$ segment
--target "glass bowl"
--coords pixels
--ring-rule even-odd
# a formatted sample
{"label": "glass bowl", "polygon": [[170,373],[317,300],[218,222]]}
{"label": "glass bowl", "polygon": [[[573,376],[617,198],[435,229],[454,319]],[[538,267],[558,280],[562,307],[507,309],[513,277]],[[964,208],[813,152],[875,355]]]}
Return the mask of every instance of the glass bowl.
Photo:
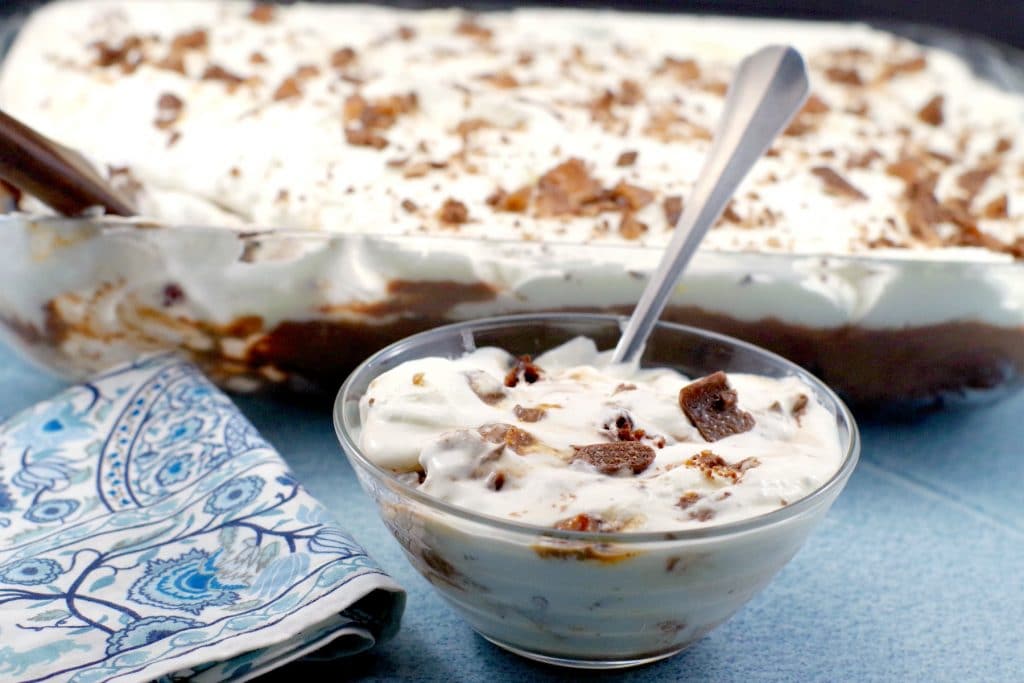
{"label": "glass bowl", "polygon": [[781,509],[746,520],[674,532],[603,533],[566,531],[515,522],[454,506],[424,494],[368,460],[359,449],[360,418],[359,401],[374,378],[405,361],[431,356],[456,357],[475,347],[499,346],[515,354],[537,354],[582,334],[595,340],[601,350],[615,345],[623,319],[615,316],[577,314],[500,317],[447,326],[406,338],[370,357],[344,382],[334,408],[334,422],[341,445],[364,489],[375,501],[383,520],[414,566],[476,631],[492,642],[517,654],[547,663],[586,668],[616,668],[646,663],[676,654],[726,620],[763,587],[796,552],[845,486],[859,456],[859,438],[853,416],[835,394],[806,371],[778,356],[738,340],[694,328],[659,322],[641,362],[647,366],[670,366],[693,378],[718,370],[782,377],[795,375],[807,383],[810,395],[834,415],[844,457],[838,470],[821,488]]}

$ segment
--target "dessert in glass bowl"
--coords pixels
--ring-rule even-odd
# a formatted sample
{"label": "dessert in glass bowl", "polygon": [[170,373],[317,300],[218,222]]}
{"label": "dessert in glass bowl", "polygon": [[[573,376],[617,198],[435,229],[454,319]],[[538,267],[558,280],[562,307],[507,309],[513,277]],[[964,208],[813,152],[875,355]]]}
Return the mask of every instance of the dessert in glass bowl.
{"label": "dessert in glass bowl", "polygon": [[842,490],[856,462],[860,446],[854,421],[840,400],[814,377],[779,357],[739,341],[696,329],[659,322],[639,366],[608,363],[609,352],[622,322],[616,317],[577,314],[506,317],[458,324],[410,337],[372,356],[349,377],[336,401],[335,424],[344,452],[411,562],[480,634],[513,652],[551,663],[595,669],[639,664],[675,654],[724,621],[764,586],[793,555]]}
{"label": "dessert in glass bowl", "polygon": [[268,384],[335,384],[363,357],[400,337],[446,322],[517,311],[630,311],[674,226],[703,159],[736,61],[758,45],[785,40],[803,51],[814,93],[797,119],[757,165],[701,248],[664,317],[724,331],[769,347],[810,369],[858,404],[923,403],[1015,385],[1024,371],[1024,280],[1021,269],[1024,150],[1014,141],[1024,112],[1024,99],[976,77],[961,57],[862,26],[577,10],[431,11],[330,4],[256,5],[246,2],[87,0],[49,3],[22,23],[0,68],[0,106],[54,139],[80,150],[136,202],[139,219],[55,218],[27,197],[2,222],[0,321],[20,347],[49,364],[80,374],[148,348],[181,347],[223,384],[242,390]]}

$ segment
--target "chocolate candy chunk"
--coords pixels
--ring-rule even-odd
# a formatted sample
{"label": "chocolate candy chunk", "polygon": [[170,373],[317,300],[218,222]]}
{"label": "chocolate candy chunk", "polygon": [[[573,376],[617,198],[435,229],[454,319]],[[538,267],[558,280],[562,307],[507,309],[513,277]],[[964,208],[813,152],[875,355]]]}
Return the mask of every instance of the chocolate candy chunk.
{"label": "chocolate candy chunk", "polygon": [[531,384],[539,380],[542,370],[532,362],[532,357],[529,355],[523,355],[518,358],[514,367],[510,369],[505,378],[505,385],[508,387],[515,387],[521,379]]}
{"label": "chocolate candy chunk", "polygon": [[514,426],[503,423],[496,423],[482,426],[478,430],[482,437],[489,442],[508,446],[518,453],[522,454],[536,444],[536,438],[531,434]]}
{"label": "chocolate candy chunk", "polygon": [[525,408],[522,406],[517,404],[514,408],[514,413],[517,419],[524,422],[536,422],[542,419],[546,414],[546,410],[542,407],[531,407]]}
{"label": "chocolate candy chunk", "polygon": [[717,477],[724,480],[730,480],[734,483],[738,483],[746,471],[760,465],[760,461],[752,457],[746,458],[736,463],[729,463],[720,456],[709,450],[704,450],[684,461],[685,466],[700,469],[707,479],[713,480]]}
{"label": "chocolate candy chunk", "polygon": [[679,392],[679,403],[682,410],[691,423],[695,426],[706,441],[711,442],[752,429],[755,423],[753,416],[737,407],[737,392],[729,387],[725,373],[720,371],[684,386]]}
{"label": "chocolate candy chunk", "polygon": [[655,459],[655,452],[651,447],[636,441],[622,441],[618,442],[595,444],[578,447],[572,461],[583,460],[597,468],[603,474],[613,475],[626,468],[634,474],[638,474],[644,471]]}
{"label": "chocolate candy chunk", "polygon": [[555,529],[574,531],[591,532],[609,532],[617,530],[616,525],[601,518],[584,513],[559,521],[554,524]]}

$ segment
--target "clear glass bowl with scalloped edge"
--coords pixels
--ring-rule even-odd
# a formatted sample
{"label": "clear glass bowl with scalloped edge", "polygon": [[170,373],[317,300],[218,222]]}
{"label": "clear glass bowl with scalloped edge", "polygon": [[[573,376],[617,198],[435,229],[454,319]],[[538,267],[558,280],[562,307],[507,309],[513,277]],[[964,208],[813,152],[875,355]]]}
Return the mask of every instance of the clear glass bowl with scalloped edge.
{"label": "clear glass bowl with scalloped edge", "polygon": [[674,532],[589,533],[534,526],[457,507],[425,494],[368,460],[358,446],[361,426],[359,402],[373,379],[406,361],[430,356],[457,357],[472,347],[497,346],[516,354],[536,354],[582,334],[594,339],[600,348],[610,348],[618,337],[621,317],[574,314],[502,317],[448,326],[403,339],[369,358],[344,382],[335,404],[334,423],[341,446],[365,491],[375,500],[382,519],[410,561],[459,615],[488,640],[519,655],[548,663],[581,668],[619,668],[647,663],[676,654],[723,622],[764,587],[795,554],[844,488],[858,460],[860,445],[855,421],[840,399],[812,375],[780,357],[738,340],[686,326],[658,323],[641,364],[672,367],[692,377],[718,370],[798,377],[806,383],[813,398],[833,414],[844,456],[838,471],[820,488],[780,509],[745,520]]}

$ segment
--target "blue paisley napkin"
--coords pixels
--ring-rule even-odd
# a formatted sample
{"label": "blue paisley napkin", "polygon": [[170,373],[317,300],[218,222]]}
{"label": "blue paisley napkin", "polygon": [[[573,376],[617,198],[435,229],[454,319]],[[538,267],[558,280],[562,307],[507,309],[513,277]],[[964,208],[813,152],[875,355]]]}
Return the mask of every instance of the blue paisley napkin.
{"label": "blue paisley napkin", "polygon": [[169,356],[156,356],[108,372],[29,409],[0,426],[0,681],[64,681],[245,680],[320,647],[329,655],[359,651],[395,633],[404,604],[404,593],[297,482],[281,459],[230,402],[191,365]]}

